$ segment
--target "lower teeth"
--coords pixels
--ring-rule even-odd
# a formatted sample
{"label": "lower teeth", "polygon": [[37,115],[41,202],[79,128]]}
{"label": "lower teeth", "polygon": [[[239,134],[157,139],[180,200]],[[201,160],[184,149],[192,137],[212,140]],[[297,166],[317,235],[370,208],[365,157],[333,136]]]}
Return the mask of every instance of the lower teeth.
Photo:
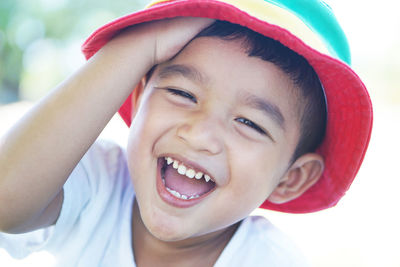
{"label": "lower teeth", "polygon": [[[167,187],[166,188],[168,192],[169,192],[176,197],[181,199],[188,200],[197,198],[201,197],[198,195],[190,196],[190,197],[183,194],[181,194],[178,192],[174,190]],[[165,186],[165,181],[166,180],[162,179],[164,184]]]}

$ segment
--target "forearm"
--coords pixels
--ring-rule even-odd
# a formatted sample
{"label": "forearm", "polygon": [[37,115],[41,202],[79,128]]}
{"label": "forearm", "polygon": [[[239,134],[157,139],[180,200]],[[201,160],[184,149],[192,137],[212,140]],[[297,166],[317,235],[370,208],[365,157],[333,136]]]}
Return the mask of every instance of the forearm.
{"label": "forearm", "polygon": [[60,191],[67,178],[81,158],[136,85],[153,63],[146,54],[147,48],[144,38],[129,37],[138,41],[129,42],[126,52],[119,45],[117,51],[114,47],[120,39],[110,43],[99,52],[77,72],[55,89],[32,109],[29,113],[10,130],[0,143],[0,230],[10,229],[30,220],[35,217],[47,207]]}

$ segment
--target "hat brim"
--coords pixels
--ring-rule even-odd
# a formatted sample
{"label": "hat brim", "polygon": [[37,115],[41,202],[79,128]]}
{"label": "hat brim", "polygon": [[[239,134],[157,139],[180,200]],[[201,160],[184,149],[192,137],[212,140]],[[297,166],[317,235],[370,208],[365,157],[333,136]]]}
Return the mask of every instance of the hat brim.
{"label": "hat brim", "polygon": [[[97,30],[85,41],[81,49],[87,59],[94,55],[97,51],[120,31],[126,27],[145,22],[150,21],[181,16],[204,17],[227,21],[241,25],[276,40],[306,58],[318,75],[325,91],[328,112],[327,119],[326,137],[316,152],[323,156],[325,163],[325,167],[322,177],[309,189],[296,199],[282,204],[274,204],[267,200],[259,207],[267,209],[292,213],[300,213],[313,212],[334,206],[347,191],[354,179],[364,158],[371,134],[372,122],[372,105],[367,90],[360,79],[347,64],[326,54],[324,54],[309,46],[302,40],[287,30],[279,26],[257,18],[232,5],[217,1],[168,1],[125,16],[108,23]],[[126,123],[130,127],[132,106],[130,96],[118,111]]]}

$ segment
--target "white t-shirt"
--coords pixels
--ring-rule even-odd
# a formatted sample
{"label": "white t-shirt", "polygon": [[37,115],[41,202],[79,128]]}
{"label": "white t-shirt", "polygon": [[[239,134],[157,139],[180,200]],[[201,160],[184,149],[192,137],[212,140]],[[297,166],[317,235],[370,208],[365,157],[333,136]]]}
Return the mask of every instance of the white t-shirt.
{"label": "white t-shirt", "polygon": [[[132,204],[134,200],[134,192],[130,179],[126,163],[124,151],[118,146],[107,142],[96,142],[89,150],[74,170],[64,186],[64,200],[59,218],[56,224],[47,228],[23,234],[13,235],[0,233],[0,247],[5,249],[13,258],[24,258],[33,252],[45,250],[54,256],[54,265],[63,267],[76,266],[88,267],[93,266],[114,266],[134,267],[135,263],[131,243],[131,226]],[[298,267],[308,266],[301,254],[288,238],[263,217],[248,217],[243,221],[217,261],[214,267],[231,266],[274,266],[279,267],[294,266]]]}

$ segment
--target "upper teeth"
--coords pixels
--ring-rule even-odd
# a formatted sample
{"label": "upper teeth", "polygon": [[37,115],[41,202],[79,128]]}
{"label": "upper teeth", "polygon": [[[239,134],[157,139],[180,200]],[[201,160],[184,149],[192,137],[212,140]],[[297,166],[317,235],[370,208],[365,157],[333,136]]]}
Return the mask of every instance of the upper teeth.
{"label": "upper teeth", "polygon": [[165,157],[165,159],[168,165],[170,165],[172,162],[172,167],[177,170],[178,173],[182,175],[184,175],[191,179],[193,178],[200,179],[204,177],[205,181],[207,182],[211,180],[211,177],[208,175],[201,172],[197,172],[194,170],[188,167],[187,167],[181,163],[180,163],[176,160],[175,160],[170,157]]}

